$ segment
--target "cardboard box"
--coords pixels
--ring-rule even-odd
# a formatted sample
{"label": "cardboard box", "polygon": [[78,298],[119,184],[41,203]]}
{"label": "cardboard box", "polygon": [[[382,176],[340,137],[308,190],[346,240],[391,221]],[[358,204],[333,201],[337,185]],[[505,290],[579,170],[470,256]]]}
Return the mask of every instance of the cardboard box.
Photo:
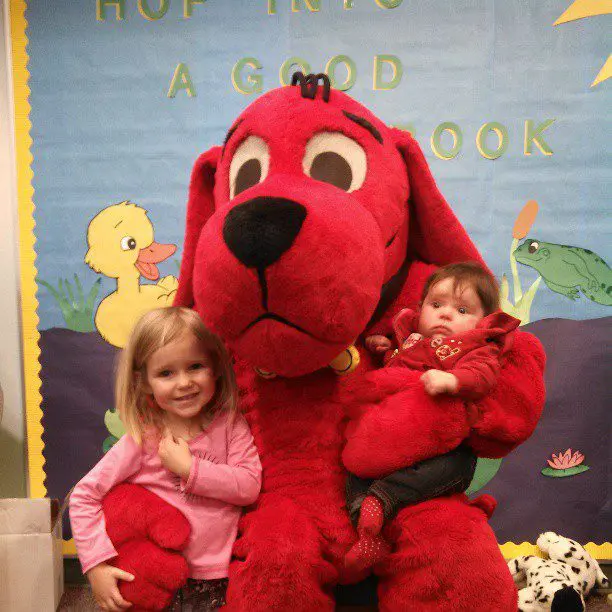
{"label": "cardboard box", "polygon": [[62,554],[62,524],[58,500],[42,499],[0,499],[0,612],[52,612],[57,609],[64,587],[63,559]]}

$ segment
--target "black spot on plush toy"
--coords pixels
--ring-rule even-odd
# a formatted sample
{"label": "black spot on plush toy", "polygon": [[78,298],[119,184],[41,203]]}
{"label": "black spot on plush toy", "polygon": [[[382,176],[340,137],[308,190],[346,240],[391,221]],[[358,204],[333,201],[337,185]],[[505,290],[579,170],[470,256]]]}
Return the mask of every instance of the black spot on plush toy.
{"label": "black spot on plush toy", "polygon": [[519,589],[519,612],[539,612],[551,610],[553,612],[583,612],[585,608],[585,599],[596,585],[600,587],[607,587],[609,582],[598,564],[582,546],[572,540],[551,532],[540,534],[536,544],[549,557],[526,556],[518,557],[509,561],[508,565],[515,582]]}

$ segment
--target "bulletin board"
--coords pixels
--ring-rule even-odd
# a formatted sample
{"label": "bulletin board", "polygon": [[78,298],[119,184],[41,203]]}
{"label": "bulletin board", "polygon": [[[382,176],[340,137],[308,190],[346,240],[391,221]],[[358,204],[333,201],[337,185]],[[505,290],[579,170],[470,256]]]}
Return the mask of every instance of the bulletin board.
{"label": "bulletin board", "polygon": [[[21,281],[30,495],[62,497],[123,433],[113,405],[112,384],[114,361],[134,317],[151,307],[146,294],[157,303],[171,303],[178,273],[190,168],[198,154],[221,142],[235,117],[261,93],[289,82],[293,71],[327,72],[334,86],[359,100],[389,124],[412,132],[422,147],[442,192],[501,282],[504,308],[540,339],[548,352],[547,406],[534,436],[503,461],[481,462],[473,489],[493,493],[500,503],[492,522],[506,556],[533,550],[538,532],[552,529],[585,543],[596,558],[612,558],[610,484],[611,421],[609,403],[612,285],[609,206],[611,121],[610,2],[591,0],[470,0],[414,2],[403,0],[67,0],[12,0],[10,4],[21,256]],[[118,218],[128,229],[125,237],[161,245],[156,260],[121,268],[122,243],[97,252],[90,248]],[[126,285],[144,288],[116,316],[110,304],[123,301]],[[65,552],[75,552],[67,523]]]}

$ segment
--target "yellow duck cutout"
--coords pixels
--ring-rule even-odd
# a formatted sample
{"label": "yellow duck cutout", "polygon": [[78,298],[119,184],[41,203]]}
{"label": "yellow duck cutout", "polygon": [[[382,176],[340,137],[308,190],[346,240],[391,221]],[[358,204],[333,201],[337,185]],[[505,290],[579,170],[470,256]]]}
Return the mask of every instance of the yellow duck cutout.
{"label": "yellow duck cutout", "polygon": [[107,342],[120,348],[124,346],[134,325],[143,314],[155,308],[171,305],[178,285],[178,280],[173,276],[166,276],[154,284],[140,284],[140,276],[152,281],[159,279],[157,264],[172,256],[177,247],[173,244],[161,244],[154,241],[154,229],[146,210],[129,201],[125,201],[105,208],[90,221],[87,233],[88,250],[84,260],[93,270],[117,281],[117,289],[102,300],[96,312],[95,324],[99,332]]}

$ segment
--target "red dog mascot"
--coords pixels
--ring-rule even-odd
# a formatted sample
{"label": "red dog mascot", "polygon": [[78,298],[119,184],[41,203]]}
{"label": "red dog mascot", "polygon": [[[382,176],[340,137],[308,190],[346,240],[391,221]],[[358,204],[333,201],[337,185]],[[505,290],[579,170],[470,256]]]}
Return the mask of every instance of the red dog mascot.
{"label": "red dog mascot", "polygon": [[[418,143],[406,132],[388,127],[367,109],[341,92],[330,91],[328,77],[295,75],[296,85],[273,90],[250,105],[230,128],[223,146],[213,148],[198,158],[191,179],[186,232],[177,303],[194,307],[211,328],[224,338],[235,355],[243,408],[251,426],[264,468],[263,491],[256,505],[244,516],[230,573],[227,610],[242,612],[275,611],[317,612],[334,609],[333,586],[359,580],[345,571],[342,558],[355,539],[344,499],[345,466],[361,477],[379,477],[392,470],[445,452],[464,436],[442,415],[466,409],[461,401],[452,397],[429,403],[431,409],[406,419],[402,412],[406,370],[379,370],[380,382],[366,385],[360,377],[375,366],[364,353],[356,372],[342,378],[325,366],[366,332],[381,331],[400,307],[416,307],[424,280],[438,265],[481,257],[436,187]],[[518,606],[515,588],[483,509],[461,494],[439,498],[402,510],[387,530],[394,549],[387,562],[378,567],[380,610],[510,612]],[[472,448],[480,456],[502,457],[532,433],[544,403],[544,354],[536,338],[519,331],[495,392],[475,405],[478,417],[468,437]],[[116,564],[129,557],[128,569],[138,575],[123,596],[142,606],[162,606],[169,598],[159,578],[160,568],[146,555],[129,554],[140,541],[124,544]],[[155,504],[143,504],[137,488],[124,491],[123,503],[151,514],[160,510]],[[105,506],[109,532],[132,518]],[[354,383],[364,392],[360,402],[348,402],[345,387]],[[166,564],[163,584],[170,584],[177,565]],[[162,547],[171,548],[176,536],[152,538]]]}

